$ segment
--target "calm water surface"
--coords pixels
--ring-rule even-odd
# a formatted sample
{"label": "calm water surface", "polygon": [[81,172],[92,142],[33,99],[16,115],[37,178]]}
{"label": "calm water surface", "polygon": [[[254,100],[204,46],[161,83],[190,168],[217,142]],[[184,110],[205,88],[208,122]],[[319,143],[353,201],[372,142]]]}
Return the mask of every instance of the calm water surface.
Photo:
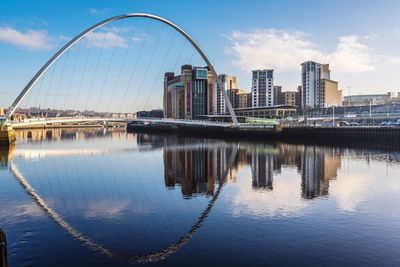
{"label": "calm water surface", "polygon": [[400,152],[365,150],[274,143],[228,142],[217,140],[128,133],[118,130],[88,129],[18,131],[18,143],[13,147],[1,150],[0,175],[0,226],[7,235],[9,266],[130,266],[134,265],[171,266],[400,266]]}

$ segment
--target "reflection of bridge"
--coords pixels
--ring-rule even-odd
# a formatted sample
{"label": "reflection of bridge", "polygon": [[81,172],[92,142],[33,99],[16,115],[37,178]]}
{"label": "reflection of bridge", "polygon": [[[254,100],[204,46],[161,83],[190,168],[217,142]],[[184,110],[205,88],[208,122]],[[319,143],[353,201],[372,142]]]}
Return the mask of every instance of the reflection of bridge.
{"label": "reflection of bridge", "polygon": [[[113,251],[96,242],[77,230],[69,223],[55,210],[47,203],[45,199],[40,196],[19,170],[16,164],[10,162],[10,171],[25,191],[42,210],[67,233],[80,242],[86,247],[92,250],[103,254],[109,257],[116,259],[127,261],[131,263],[146,263],[157,262],[163,260],[179,250],[182,247],[189,241],[207,218],[220,194],[230,170],[233,168],[234,162],[238,152],[237,147],[233,146],[230,150],[229,156],[225,159],[227,163],[222,165],[224,166],[222,175],[219,177],[215,177],[219,180],[218,187],[204,210],[199,216],[196,221],[184,235],[174,242],[170,244],[160,251],[151,252],[146,254],[124,254]],[[204,151],[201,148],[200,151]]]}
{"label": "reflection of bridge", "polygon": [[41,126],[58,125],[63,125],[89,123],[96,123],[105,125],[109,122],[126,122],[126,120],[122,119],[107,118],[95,117],[57,117],[53,118],[39,118],[27,119],[20,121],[12,122],[13,129],[24,128],[32,128]]}

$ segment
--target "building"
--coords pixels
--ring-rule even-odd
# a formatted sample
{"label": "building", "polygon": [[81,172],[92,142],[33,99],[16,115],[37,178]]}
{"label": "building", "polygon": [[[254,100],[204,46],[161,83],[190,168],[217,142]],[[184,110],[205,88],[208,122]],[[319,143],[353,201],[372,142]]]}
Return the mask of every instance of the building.
{"label": "building", "polygon": [[[322,64],[311,61],[308,61],[301,64],[302,68],[302,94],[301,99],[302,103],[302,107],[315,108],[333,106],[338,106],[342,105],[338,102],[339,95],[341,98],[341,92],[338,91],[338,87],[336,82],[330,80],[330,73],[329,64]],[[328,102],[327,100],[331,101],[332,103]]]}
{"label": "building", "polygon": [[282,86],[275,86],[273,87],[274,95],[274,105],[280,105],[293,106],[300,107],[301,105],[300,98],[301,100],[301,86],[297,87],[297,91],[282,91]]}
{"label": "building", "polygon": [[247,108],[251,108],[252,106],[252,93],[250,92],[251,93],[247,93]]}
{"label": "building", "polygon": [[190,65],[183,65],[181,68],[181,74],[177,76],[172,72],[165,73],[164,78],[164,100],[163,102],[166,118],[185,119],[194,119],[199,116],[206,115],[213,115],[216,111],[215,79],[207,67],[194,67]]}
{"label": "building", "polygon": [[284,118],[296,116],[297,112],[297,107],[293,106],[289,106],[279,105],[280,106],[266,107],[260,107],[256,108],[252,107],[248,108],[238,108],[234,110],[236,115],[236,116],[260,118],[269,118],[271,119]]}
{"label": "building", "polygon": [[[231,103],[233,108],[239,108],[239,95],[243,95],[246,94],[243,90],[235,88],[233,89],[229,89],[226,91]],[[225,112],[224,114],[228,112],[227,108],[225,106]],[[247,97],[246,99],[246,106],[247,104]]]}
{"label": "building", "polygon": [[139,118],[163,118],[164,116],[163,110],[161,109],[152,109],[154,110],[146,111],[139,111],[136,113],[136,117]]}
{"label": "building", "polygon": [[273,104],[276,105],[284,105],[284,97],[282,91],[282,86],[273,86],[273,100],[274,98]]}
{"label": "building", "polygon": [[[248,99],[249,93],[247,93],[243,91],[239,93],[238,92],[237,98],[238,96],[238,107],[236,108],[247,108],[248,106]],[[250,104],[251,102],[251,93],[250,95]]]}
{"label": "building", "polygon": [[[236,78],[237,77],[224,74],[218,75],[218,77],[221,82],[223,87],[221,90],[217,90],[217,87],[215,87],[214,93],[216,97],[215,105],[214,109],[216,110],[217,114],[224,114],[228,111],[227,108],[222,90],[222,89],[226,91],[226,92],[231,91],[236,88],[237,88],[236,82]],[[231,101],[232,103],[232,98]],[[233,102],[232,105],[233,107]]]}
{"label": "building", "polygon": [[0,107],[0,116],[4,116],[5,115],[4,108]]}
{"label": "building", "polygon": [[395,93],[389,92],[386,94],[374,94],[360,95],[356,95],[344,96],[343,102],[343,106],[356,106],[377,105],[386,105],[395,101],[398,97],[399,96]]}
{"label": "building", "polygon": [[320,99],[320,107],[342,106],[342,91],[338,89],[338,82],[327,79],[321,79],[320,90],[321,88]]}
{"label": "building", "polygon": [[274,105],[273,82],[273,69],[265,69],[263,70],[252,70],[252,88],[251,90],[252,94],[252,107],[270,107]]}

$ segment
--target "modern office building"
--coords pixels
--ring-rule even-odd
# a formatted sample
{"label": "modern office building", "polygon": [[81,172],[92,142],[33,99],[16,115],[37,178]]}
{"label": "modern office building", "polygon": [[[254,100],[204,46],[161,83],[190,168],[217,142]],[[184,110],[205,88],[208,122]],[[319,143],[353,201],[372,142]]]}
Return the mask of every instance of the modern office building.
{"label": "modern office building", "polygon": [[214,93],[216,97],[215,105],[214,109],[216,110],[216,114],[224,114],[228,112],[224,96],[222,90],[221,92],[222,89],[226,91],[232,90],[237,88],[236,79],[236,78],[237,77],[224,74],[218,75],[218,77],[221,82],[223,87],[221,90],[217,90],[217,87],[215,87]]}
{"label": "modern office building", "polygon": [[164,78],[164,102],[165,118],[186,119],[194,119],[199,116],[204,115],[210,115],[215,114],[215,80],[207,67],[194,67],[190,65],[183,65],[181,68],[181,74],[177,76],[172,72],[165,73]]}
{"label": "modern office building", "polygon": [[252,95],[252,107],[270,107],[274,105],[273,84],[273,69],[266,69],[262,70],[252,70],[252,85],[251,89]]}
{"label": "modern office building", "polygon": [[[332,81],[330,78],[330,73],[329,64],[322,64],[311,61],[308,61],[301,64],[302,68],[302,94],[301,98],[302,102],[302,107],[315,108],[333,106],[338,106],[342,105],[337,101],[342,92],[338,91],[337,82]],[[333,103],[329,103],[327,100],[331,101]]]}

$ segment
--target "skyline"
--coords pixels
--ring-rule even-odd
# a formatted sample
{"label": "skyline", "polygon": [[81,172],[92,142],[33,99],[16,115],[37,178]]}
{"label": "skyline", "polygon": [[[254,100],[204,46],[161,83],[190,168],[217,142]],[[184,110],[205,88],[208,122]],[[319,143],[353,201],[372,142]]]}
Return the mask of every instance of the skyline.
{"label": "skyline", "polygon": [[[238,77],[238,87],[249,92],[251,85],[251,70],[270,68],[275,70],[275,85],[282,85],[284,90],[294,91],[300,83],[301,62],[312,60],[323,63],[329,63],[332,69],[332,79],[337,81],[344,94],[354,94],[385,93],[389,91],[400,92],[396,79],[396,70],[400,65],[400,53],[395,49],[395,45],[400,39],[400,27],[396,27],[400,21],[395,15],[400,5],[394,1],[386,1],[384,6],[370,1],[362,1],[363,5],[358,5],[361,1],[346,2],[340,1],[334,4],[322,3],[311,1],[303,4],[284,1],[277,3],[256,1],[252,6],[239,1],[223,1],[209,9],[210,1],[205,1],[205,6],[197,5],[198,12],[191,12],[191,16],[182,16],[186,10],[176,1],[170,5],[162,4],[158,1],[119,1],[117,7],[110,7],[106,1],[96,1],[96,8],[91,2],[80,3],[76,1],[54,5],[47,1],[33,4],[28,1],[5,1],[0,4],[1,13],[0,18],[0,55],[3,59],[1,65],[0,106],[8,107],[12,101],[48,58],[72,37],[95,22],[118,14],[134,12],[147,12],[165,17],[184,29],[196,40],[210,59],[219,74],[230,74]],[[110,40],[117,40],[121,47],[127,46],[116,31],[102,34]],[[296,14],[304,14],[305,20],[296,19]],[[229,19],[230,15],[244,17],[239,20]],[[263,9],[272,10],[267,16],[262,14]],[[70,14],[80,18],[71,20]],[[56,10],[63,10],[62,14],[56,14]],[[20,11],[21,4],[27,7]],[[96,35],[92,35],[92,40],[96,41]],[[374,21],[367,20],[374,15]]]}

